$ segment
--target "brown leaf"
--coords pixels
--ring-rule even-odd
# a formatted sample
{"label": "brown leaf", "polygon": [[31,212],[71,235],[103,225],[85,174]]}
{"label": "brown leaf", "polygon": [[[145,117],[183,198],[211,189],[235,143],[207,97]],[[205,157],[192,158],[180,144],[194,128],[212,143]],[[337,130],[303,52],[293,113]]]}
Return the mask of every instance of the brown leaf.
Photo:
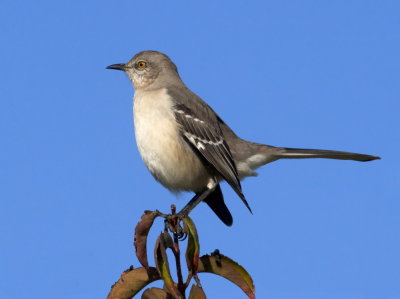
{"label": "brown leaf", "polygon": [[173,244],[173,240],[170,234],[166,231],[165,230],[163,234],[164,238],[164,245],[166,249],[168,248],[172,249],[174,245]]}
{"label": "brown leaf", "polygon": [[249,298],[254,299],[255,297],[255,289],[252,278],[246,270],[240,265],[234,261],[227,257],[221,254],[216,255],[205,255],[201,257],[198,269],[199,273],[203,272],[212,273],[223,277],[229,280],[235,284],[239,287],[246,293]]}
{"label": "brown leaf", "polygon": [[158,288],[153,287],[148,289],[142,294],[142,299],[173,299],[173,296],[165,291],[165,290]]}
{"label": "brown leaf", "polygon": [[191,271],[193,275],[196,275],[199,263],[199,242],[196,228],[193,221],[188,217],[183,218],[185,232],[188,234],[188,243],[186,253],[186,259],[189,270]]}
{"label": "brown leaf", "polygon": [[161,233],[156,242],[154,254],[155,258],[154,258],[156,263],[157,269],[164,283],[165,288],[176,298],[183,298],[178,289],[176,284],[173,280],[171,275],[167,256],[165,246],[166,241],[163,233]]}
{"label": "brown leaf", "polygon": [[202,288],[199,286],[195,284],[193,284],[191,290],[190,289],[189,299],[206,299],[206,296]]}
{"label": "brown leaf", "polygon": [[142,267],[130,270],[123,272],[120,278],[112,287],[107,299],[130,299],[146,286],[152,282],[161,279],[161,278],[156,268],[152,267],[147,268]]}
{"label": "brown leaf", "polygon": [[147,247],[147,237],[150,229],[154,221],[157,216],[156,212],[149,211],[145,211],[137,225],[136,225],[134,237],[134,244],[137,257],[142,266],[148,268]]}

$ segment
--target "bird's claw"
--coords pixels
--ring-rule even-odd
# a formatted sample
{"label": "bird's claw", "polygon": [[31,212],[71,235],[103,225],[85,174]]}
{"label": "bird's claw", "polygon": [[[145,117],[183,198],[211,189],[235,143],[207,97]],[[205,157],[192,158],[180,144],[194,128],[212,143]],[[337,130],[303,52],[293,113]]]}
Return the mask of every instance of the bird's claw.
{"label": "bird's claw", "polygon": [[177,239],[181,241],[186,240],[187,234],[184,230],[181,225],[181,221],[185,216],[186,215],[177,214],[173,214],[165,215],[165,222],[166,228],[179,238]]}
{"label": "bird's claw", "polygon": [[175,213],[175,207],[173,204],[171,207],[171,214],[164,214],[157,210],[157,215],[164,218],[165,225],[165,229],[170,231],[172,233],[178,237],[178,240],[182,241],[186,239],[187,238],[187,234],[184,229],[183,227],[182,229],[181,223],[182,219],[187,216],[187,214],[183,212]]}

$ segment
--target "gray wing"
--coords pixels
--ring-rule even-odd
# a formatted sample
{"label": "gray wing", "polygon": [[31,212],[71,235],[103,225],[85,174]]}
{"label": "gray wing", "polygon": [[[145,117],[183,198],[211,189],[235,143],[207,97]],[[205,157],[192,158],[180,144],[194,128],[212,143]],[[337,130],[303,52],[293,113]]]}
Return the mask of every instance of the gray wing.
{"label": "gray wing", "polygon": [[221,176],[233,189],[239,196],[251,213],[251,210],[243,194],[236,166],[231,153],[227,144],[223,137],[222,131],[217,123],[213,125],[197,116],[195,112],[190,109],[185,105],[176,103],[174,111],[177,122],[181,125],[181,132],[184,137],[197,151]]}

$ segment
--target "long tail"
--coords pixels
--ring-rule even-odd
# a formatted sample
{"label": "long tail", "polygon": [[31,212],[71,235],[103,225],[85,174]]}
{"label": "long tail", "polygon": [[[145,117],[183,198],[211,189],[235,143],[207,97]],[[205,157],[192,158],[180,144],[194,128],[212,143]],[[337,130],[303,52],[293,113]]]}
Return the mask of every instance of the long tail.
{"label": "long tail", "polygon": [[302,158],[325,158],[329,159],[350,160],[359,161],[363,162],[375,160],[381,157],[369,155],[356,153],[328,150],[310,149],[288,148],[280,148],[280,152],[276,155],[280,158],[284,158],[288,159],[295,158],[293,159]]}

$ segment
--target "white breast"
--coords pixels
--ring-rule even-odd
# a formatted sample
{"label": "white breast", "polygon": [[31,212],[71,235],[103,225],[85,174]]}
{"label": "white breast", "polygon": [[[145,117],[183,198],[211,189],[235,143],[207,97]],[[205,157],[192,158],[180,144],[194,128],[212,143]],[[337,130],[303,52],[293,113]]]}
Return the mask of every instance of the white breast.
{"label": "white breast", "polygon": [[172,106],[173,104],[165,89],[160,89],[153,91],[144,91],[136,90],[134,98],[134,121],[136,141],[138,146],[139,151],[148,169],[158,181],[170,190],[179,191],[187,190],[190,191],[201,191],[206,185],[210,176],[198,157],[182,138],[179,132],[179,128],[176,122]]}

